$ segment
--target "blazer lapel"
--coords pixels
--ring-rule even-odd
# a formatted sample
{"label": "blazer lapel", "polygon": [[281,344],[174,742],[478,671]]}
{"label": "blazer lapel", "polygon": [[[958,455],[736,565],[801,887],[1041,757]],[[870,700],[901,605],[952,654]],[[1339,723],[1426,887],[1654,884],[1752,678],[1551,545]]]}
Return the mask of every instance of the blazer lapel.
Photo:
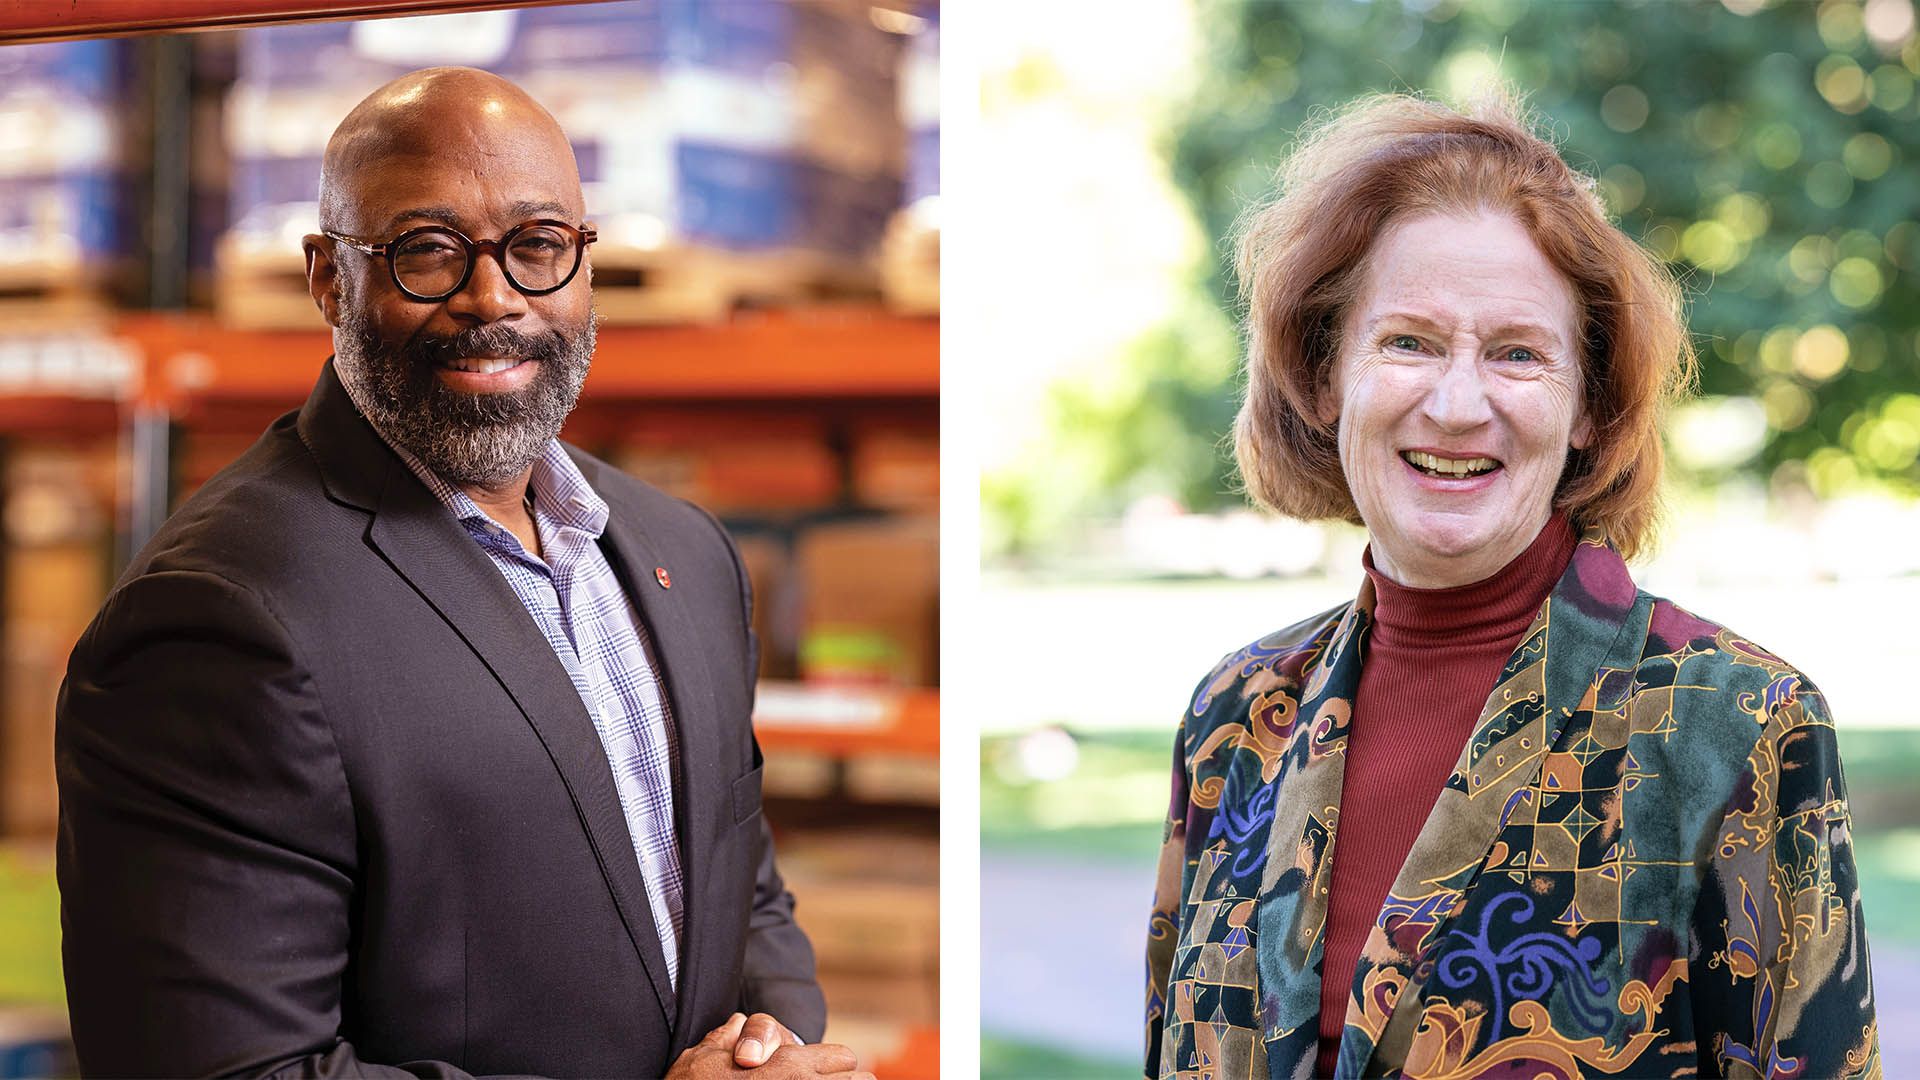
{"label": "blazer lapel", "polygon": [[528,721],[555,764],[588,837],[605,880],[669,1025],[676,1021],[677,1009],[627,826],[600,739],[563,665],[501,574],[474,541],[358,414],[329,362],[296,424],[332,497],[373,513],[366,539],[482,660]]}
{"label": "blazer lapel", "polygon": [[1567,570],[1523,637],[1486,702],[1475,729],[1399,873],[1363,949],[1349,1002],[1338,1070],[1341,1076],[1381,1074],[1404,1063],[1422,1011],[1417,1002],[1434,965],[1427,961],[1475,884],[1488,872],[1524,873],[1542,853],[1509,851],[1499,838],[1511,819],[1536,813],[1542,761],[1575,714],[1629,689],[1637,647],[1625,656],[1615,656],[1623,641],[1632,647],[1643,635],[1649,612],[1620,559],[1596,530],[1581,538]]}
{"label": "blazer lapel", "polygon": [[[672,711],[676,738],[675,809],[684,885],[683,900],[684,930],[679,953],[680,1026],[697,1022],[698,985],[710,942],[707,921],[716,906],[702,901],[711,876],[707,853],[714,851],[721,829],[731,824],[730,775],[723,775],[729,756],[723,752],[721,727],[711,721],[715,686],[701,646],[706,636],[691,605],[716,603],[714,597],[690,596],[685,590],[658,587],[654,570],[670,562],[629,511],[614,505],[601,544],[644,623]],[[705,1033],[675,1029],[675,1045],[687,1045]]]}
{"label": "blazer lapel", "polygon": [[[1364,646],[1373,611],[1374,589],[1370,580],[1302,672],[1303,685],[1247,683],[1254,693],[1248,726],[1243,729],[1254,743],[1284,737],[1284,751],[1268,761],[1261,778],[1273,794],[1243,801],[1272,815],[1256,907],[1259,1033],[1244,1071],[1233,1059],[1216,1057],[1223,1075],[1259,1075],[1313,1059],[1317,1041],[1327,893],[1353,699],[1358,688]],[[1229,869],[1210,852],[1195,882],[1194,895],[1206,894],[1209,879]],[[1229,795],[1218,803],[1227,813],[1244,800]],[[1197,761],[1208,754],[1204,746],[1194,757]]]}

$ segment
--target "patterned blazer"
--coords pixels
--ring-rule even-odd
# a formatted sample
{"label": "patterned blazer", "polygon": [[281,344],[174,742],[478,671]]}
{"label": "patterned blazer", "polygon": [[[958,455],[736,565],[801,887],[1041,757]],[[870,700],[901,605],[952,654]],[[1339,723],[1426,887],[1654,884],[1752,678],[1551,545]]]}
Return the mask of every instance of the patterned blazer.
{"label": "patterned blazer", "polygon": [[[1881,1066],[1844,784],[1827,705],[1813,684],[1774,654],[1635,587],[1619,554],[1591,531],[1504,669],[1377,917],[1351,980],[1337,1075],[1435,1078],[1712,1075],[1815,1078],[1879,1076]],[[1344,754],[1374,600],[1370,582],[1354,602],[1267,637],[1225,658],[1200,685],[1181,728],[1148,945],[1147,1077],[1234,1080],[1310,1076],[1315,1059],[1328,880],[1338,838]]]}

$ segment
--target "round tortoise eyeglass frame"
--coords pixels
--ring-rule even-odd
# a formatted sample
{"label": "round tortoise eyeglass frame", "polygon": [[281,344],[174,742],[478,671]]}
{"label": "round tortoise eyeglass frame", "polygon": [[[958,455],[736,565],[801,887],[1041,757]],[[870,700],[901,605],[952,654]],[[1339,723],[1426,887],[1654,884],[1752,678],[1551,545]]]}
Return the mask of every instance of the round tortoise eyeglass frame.
{"label": "round tortoise eyeglass frame", "polygon": [[[586,246],[597,241],[597,230],[586,224],[577,226],[555,219],[534,219],[515,226],[496,240],[473,239],[449,225],[427,225],[409,229],[384,242],[375,242],[327,230],[321,232],[325,236],[372,257],[385,260],[393,284],[406,298],[423,303],[437,303],[456,295],[468,285],[480,254],[491,254],[501,266],[504,277],[514,289],[526,296],[544,296],[564,288],[578,272]],[[457,245],[465,257],[464,269],[452,287],[436,293],[420,293],[404,284],[397,262],[398,254],[407,242],[429,235],[444,237]],[[529,287],[516,278],[507,254],[513,242],[526,231],[535,228],[558,230],[569,238],[572,255],[571,263],[552,285],[540,288]]]}

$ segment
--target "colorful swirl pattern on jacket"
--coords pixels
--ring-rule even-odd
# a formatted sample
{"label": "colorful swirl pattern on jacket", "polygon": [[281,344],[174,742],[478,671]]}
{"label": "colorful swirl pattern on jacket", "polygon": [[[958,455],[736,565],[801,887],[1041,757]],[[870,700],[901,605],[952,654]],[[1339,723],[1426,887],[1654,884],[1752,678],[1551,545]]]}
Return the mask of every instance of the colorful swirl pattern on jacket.
{"label": "colorful swirl pattern on jacket", "polygon": [[[1591,531],[1504,669],[1378,916],[1352,977],[1337,1075],[1423,1078],[1719,1075],[1776,1078],[1870,1077],[1881,1073],[1867,953],[1841,768],[1826,704],[1811,682],[1767,650],[1637,589],[1616,551]],[[1225,658],[1200,685],[1181,728],[1148,945],[1147,1077],[1192,1080],[1310,1077],[1315,1062],[1327,889],[1338,838],[1344,754],[1374,600],[1370,582],[1354,602],[1267,637]]]}

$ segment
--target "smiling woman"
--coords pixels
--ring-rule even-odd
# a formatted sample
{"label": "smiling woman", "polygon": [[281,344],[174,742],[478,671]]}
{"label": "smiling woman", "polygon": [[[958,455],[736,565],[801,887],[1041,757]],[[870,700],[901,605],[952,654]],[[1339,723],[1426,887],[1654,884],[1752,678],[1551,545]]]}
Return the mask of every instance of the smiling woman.
{"label": "smiling woman", "polygon": [[1825,701],[1806,676],[1758,645],[1634,587],[1624,561],[1650,545],[1662,464],[1658,422],[1692,368],[1675,286],[1663,267],[1608,222],[1593,188],[1504,101],[1460,112],[1418,98],[1367,98],[1309,133],[1280,172],[1278,197],[1247,218],[1239,260],[1249,346],[1247,389],[1234,434],[1240,468],[1254,500],[1293,517],[1361,522],[1370,536],[1357,598],[1228,654],[1199,684],[1176,741],[1172,798],[1149,937],[1148,1077],[1552,1074],[1869,1076],[1880,1069],[1844,782]]}
{"label": "smiling woman", "polygon": [[1340,462],[1359,513],[1375,539],[1375,565],[1402,585],[1452,587],[1488,577],[1526,548],[1545,523],[1570,448],[1585,448],[1593,438],[1582,404],[1577,303],[1569,287],[1518,223],[1504,214],[1477,212],[1464,216],[1428,215],[1389,228],[1375,245],[1358,301],[1351,308],[1320,408],[1320,417],[1337,426]]}

